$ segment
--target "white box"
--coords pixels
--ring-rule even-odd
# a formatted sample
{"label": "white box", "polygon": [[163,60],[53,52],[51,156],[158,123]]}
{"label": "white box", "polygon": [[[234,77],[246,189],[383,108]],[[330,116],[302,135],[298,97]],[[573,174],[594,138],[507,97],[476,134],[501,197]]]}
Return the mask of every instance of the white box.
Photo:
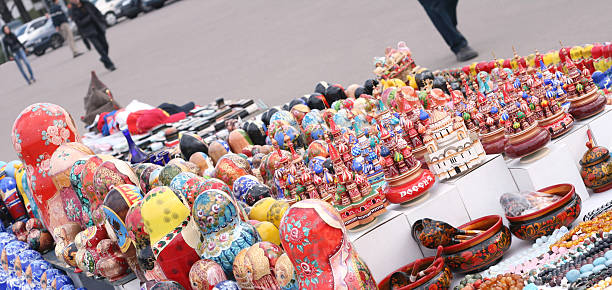
{"label": "white box", "polygon": [[485,161],[468,173],[453,179],[442,182],[456,187],[471,220],[474,220],[484,216],[495,214],[504,217],[504,212],[499,202],[500,197],[505,193],[512,192],[517,192],[518,188],[502,156],[498,154],[493,155],[487,155]]}
{"label": "white box", "polygon": [[588,123],[588,125],[592,132],[596,142],[598,146],[603,146],[607,148],[612,148],[612,130],[609,129],[612,124],[612,110],[608,110],[594,118],[593,120]]}
{"label": "white box", "polygon": [[567,146],[569,156],[573,159],[576,168],[581,169],[579,162],[582,158],[583,154],[587,151],[586,142],[588,141],[588,137],[587,132],[589,128],[586,124],[575,124],[573,128],[567,133],[561,137],[551,141],[555,144],[563,144]]}
{"label": "white box", "polygon": [[397,269],[418,259],[423,258],[422,254],[417,243],[412,239],[410,231],[410,225],[405,215],[400,212],[388,210],[383,215],[379,216],[372,226],[359,231],[348,230],[348,238],[353,244],[359,256],[365,261],[372,273],[376,281],[380,281]]}
{"label": "white box", "polygon": [[[403,212],[406,215],[411,226],[420,219],[427,218],[444,221],[456,227],[461,225],[470,221],[470,218],[457,189],[455,185],[437,182],[429,191],[428,196],[423,197],[427,199],[421,199],[408,206],[392,205],[391,209]],[[419,245],[424,257],[435,255],[435,251]],[[410,240],[412,236],[410,232]]]}
{"label": "white box", "polygon": [[579,170],[574,164],[574,160],[571,158],[568,147],[561,142],[557,143],[548,144],[548,153],[539,159],[528,163],[522,163],[520,159],[516,159],[511,161],[507,164],[518,188],[521,191],[530,191],[544,188],[555,184],[568,183],[574,185],[577,193],[579,194],[583,201],[588,199],[589,195],[580,175]]}

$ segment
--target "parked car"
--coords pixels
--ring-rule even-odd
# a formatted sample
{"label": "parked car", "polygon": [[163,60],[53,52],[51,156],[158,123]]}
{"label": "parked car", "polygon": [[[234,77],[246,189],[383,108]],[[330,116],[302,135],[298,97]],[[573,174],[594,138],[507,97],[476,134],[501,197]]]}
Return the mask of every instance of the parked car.
{"label": "parked car", "polygon": [[[14,33],[26,48],[27,51],[33,53],[38,56],[43,55],[49,47],[56,49],[63,45],[64,39],[59,32],[56,31],[51,19],[43,16],[35,19],[17,28]],[[71,22],[71,27],[75,32],[76,26]]]}
{"label": "parked car", "polygon": [[129,18],[132,19],[138,16],[138,15],[143,9],[141,0],[123,0],[121,3],[121,15]]}
{"label": "parked car", "polygon": [[153,8],[158,9],[162,7],[165,4],[166,0],[142,0],[143,9],[147,10],[151,10]]}
{"label": "parked car", "polygon": [[121,16],[122,16],[121,11],[121,7],[123,0],[88,0],[95,5],[104,17],[106,22],[108,26],[112,26],[116,24]]}

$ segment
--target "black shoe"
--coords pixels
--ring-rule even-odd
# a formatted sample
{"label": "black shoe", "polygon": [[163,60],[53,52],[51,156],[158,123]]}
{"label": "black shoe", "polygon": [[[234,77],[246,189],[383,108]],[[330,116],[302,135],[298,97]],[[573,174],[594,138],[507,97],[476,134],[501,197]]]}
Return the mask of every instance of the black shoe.
{"label": "black shoe", "polygon": [[78,52],[73,54],[73,58],[76,58],[84,54],[82,53],[84,52]]}
{"label": "black shoe", "polygon": [[110,66],[106,68],[110,71],[111,71],[111,72],[116,70],[116,67],[114,65],[110,65]]}
{"label": "black shoe", "polygon": [[478,56],[478,52],[477,52],[470,47],[466,45],[466,46],[462,48],[457,52],[455,53],[457,60],[457,61],[462,62],[475,58]]}

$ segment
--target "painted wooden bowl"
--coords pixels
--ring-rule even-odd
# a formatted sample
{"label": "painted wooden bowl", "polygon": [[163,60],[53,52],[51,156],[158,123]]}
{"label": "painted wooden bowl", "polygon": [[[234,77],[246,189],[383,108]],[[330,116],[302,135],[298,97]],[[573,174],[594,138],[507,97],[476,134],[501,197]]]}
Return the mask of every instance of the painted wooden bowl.
{"label": "painted wooden bowl", "polygon": [[[427,258],[415,261],[396,270],[385,277],[382,281],[378,283],[378,287],[380,290],[395,289],[399,290],[420,289],[447,289],[451,286],[452,274],[450,268],[444,264],[444,259],[440,257],[436,260],[435,257],[425,257]],[[432,264],[434,262],[434,270],[430,273],[412,283],[405,284],[396,282],[392,277],[394,273],[399,272],[407,273],[409,276],[416,264],[421,264],[417,267],[419,272],[424,270]]]}
{"label": "painted wooden bowl", "polygon": [[581,211],[581,200],[580,196],[576,194],[574,185],[568,184],[557,184],[537,191],[563,197],[547,207],[535,212],[520,216],[512,217],[505,215],[510,223],[509,227],[511,232],[520,239],[527,240],[534,240],[543,236],[550,235],[554,230],[564,226],[568,226],[577,219]]}
{"label": "painted wooden bowl", "polygon": [[546,130],[536,125],[538,124],[534,124],[523,131],[509,136],[505,146],[505,152],[508,157],[513,158],[519,158],[535,152],[545,146],[551,139],[550,133]]}
{"label": "painted wooden bowl", "polygon": [[499,154],[504,152],[504,148],[506,143],[506,138],[504,133],[504,129],[503,127],[492,132],[484,134],[479,134],[479,138],[484,149],[487,154]]}
{"label": "painted wooden bowl", "polygon": [[503,225],[502,217],[497,215],[490,215],[468,222],[458,228],[465,230],[482,230],[483,232],[464,242],[443,248],[442,254],[448,267],[454,272],[464,274],[478,272],[483,270],[497,263],[502,257],[505,251],[509,249],[511,244],[511,234],[509,229]]}
{"label": "painted wooden bowl", "polygon": [[562,110],[559,110],[557,113],[549,117],[539,121],[538,125],[544,129],[550,132],[552,139],[558,138],[568,132],[573,126],[574,122],[574,118],[569,114]]}
{"label": "painted wooden bowl", "polygon": [[605,107],[606,103],[606,98],[602,95],[597,92],[597,90],[592,90],[594,91],[589,92],[583,96],[575,98],[569,99],[570,103],[570,107],[569,112],[573,116],[578,120],[586,119],[595,115],[603,111]]}

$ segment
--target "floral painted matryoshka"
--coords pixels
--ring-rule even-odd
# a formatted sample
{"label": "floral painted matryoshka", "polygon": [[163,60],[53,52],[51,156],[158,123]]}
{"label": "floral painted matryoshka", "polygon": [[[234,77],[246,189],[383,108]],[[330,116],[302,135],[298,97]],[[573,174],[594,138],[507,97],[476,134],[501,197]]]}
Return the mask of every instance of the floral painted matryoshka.
{"label": "floral painted matryoshka", "polygon": [[219,190],[213,189],[202,192],[195,200],[192,211],[192,215],[203,235],[203,242],[200,247],[201,258],[213,260],[222,266],[227,276],[232,277],[232,268],[235,257],[241,250],[250,246],[259,241],[260,238],[253,226],[239,219],[238,214],[239,210],[228,194]]}
{"label": "floral painted matryoshka", "polygon": [[39,209],[44,223],[51,232],[57,227],[65,223],[67,218],[63,207],[57,207],[48,202],[55,196],[57,191],[48,172],[51,166],[51,155],[61,145],[68,142],[79,141],[79,135],[73,120],[67,111],[61,107],[50,103],[37,103],[29,106],[20,113],[13,125],[12,134],[13,146],[19,159],[23,162],[26,172],[33,199]]}
{"label": "floral painted matryoshka", "polygon": [[168,187],[161,186],[151,190],[143,199],[141,207],[141,214],[145,230],[149,235],[152,250],[157,262],[169,280],[172,280],[177,282],[187,289],[192,289],[190,283],[188,274],[193,264],[200,258],[195,249],[200,241],[199,233],[195,228],[193,233],[190,224],[191,218],[189,209],[182,201],[176,193]]}
{"label": "floral painted matryoshka", "polygon": [[282,220],[280,226],[281,243],[293,265],[296,271],[296,278],[300,289],[376,289],[376,284],[367,266],[357,255],[346,235],[346,230],[339,214],[329,203],[315,199],[308,199],[296,203],[289,208]]}

